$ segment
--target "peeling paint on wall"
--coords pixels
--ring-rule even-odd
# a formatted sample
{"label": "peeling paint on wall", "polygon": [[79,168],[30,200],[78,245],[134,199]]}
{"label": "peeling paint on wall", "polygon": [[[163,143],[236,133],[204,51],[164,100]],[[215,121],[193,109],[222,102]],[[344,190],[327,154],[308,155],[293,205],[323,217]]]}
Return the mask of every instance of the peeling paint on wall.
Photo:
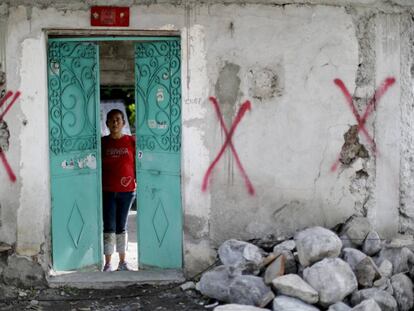
{"label": "peeling paint on wall", "polygon": [[219,76],[215,85],[215,93],[218,100],[221,106],[221,111],[224,118],[226,124],[230,124],[232,118],[236,110],[235,106],[239,95],[240,85],[240,78],[237,76],[240,70],[240,66],[236,64],[232,63],[226,62],[223,68],[219,71]]}
{"label": "peeling paint on wall", "polygon": [[353,124],[349,129],[344,135],[344,140],[345,140],[344,144],[340,153],[340,162],[345,165],[350,165],[358,158],[368,158],[369,154],[367,150],[364,145],[359,142],[358,131],[358,126]]}
{"label": "peeling paint on wall", "polygon": [[6,121],[2,120],[0,122],[0,152],[4,152],[8,151],[9,146],[9,142],[10,134]]}
{"label": "peeling paint on wall", "polygon": [[[374,111],[381,98],[395,82],[395,78],[391,77],[387,77],[374,93],[369,101],[367,102],[365,110],[363,114],[359,113],[354,103],[352,96],[340,79],[335,79],[334,82],[341,90],[358,124],[355,129],[351,127],[349,133],[345,134],[345,144],[341,151],[339,159],[331,166],[331,171],[335,171],[338,166],[339,162],[348,165],[352,162],[348,159],[355,159],[354,151],[360,152],[361,150],[358,139],[358,133],[362,132],[370,145],[371,148],[374,155],[378,152],[375,141],[371,134],[369,134],[365,126],[368,118]],[[345,155],[350,152],[351,150],[351,155]],[[354,150],[356,146],[357,150]]]}
{"label": "peeling paint on wall", "polygon": [[282,66],[277,66],[277,69],[267,68],[253,68],[249,70],[249,82],[250,86],[249,91],[250,96],[260,101],[265,100],[269,100],[275,97],[282,97],[284,90],[284,86],[283,84],[284,80]]}

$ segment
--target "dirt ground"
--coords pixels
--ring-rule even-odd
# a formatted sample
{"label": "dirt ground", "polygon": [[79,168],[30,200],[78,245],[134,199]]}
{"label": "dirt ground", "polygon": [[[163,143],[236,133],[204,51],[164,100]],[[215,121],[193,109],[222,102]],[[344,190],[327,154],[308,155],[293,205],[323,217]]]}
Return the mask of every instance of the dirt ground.
{"label": "dirt ground", "polygon": [[146,286],[133,286],[120,289],[100,290],[83,290],[70,288],[52,289],[24,290],[11,287],[0,287],[0,310],[13,310],[78,311],[107,310],[107,311],[118,310],[122,311],[143,310],[159,311],[168,310],[183,310],[187,311],[208,310],[212,310],[214,307],[209,305],[215,302],[203,297],[194,290],[182,291],[178,285]]}

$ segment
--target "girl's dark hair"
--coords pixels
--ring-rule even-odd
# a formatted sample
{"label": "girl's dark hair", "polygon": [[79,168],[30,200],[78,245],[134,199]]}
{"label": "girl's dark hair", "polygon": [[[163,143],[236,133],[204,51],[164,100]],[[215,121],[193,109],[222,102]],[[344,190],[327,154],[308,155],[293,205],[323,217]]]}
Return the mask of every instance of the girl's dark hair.
{"label": "girl's dark hair", "polygon": [[125,123],[125,119],[124,115],[122,111],[118,109],[114,109],[110,110],[107,114],[106,119],[107,122],[109,119],[109,118],[116,114],[120,114],[122,117],[123,122]]}

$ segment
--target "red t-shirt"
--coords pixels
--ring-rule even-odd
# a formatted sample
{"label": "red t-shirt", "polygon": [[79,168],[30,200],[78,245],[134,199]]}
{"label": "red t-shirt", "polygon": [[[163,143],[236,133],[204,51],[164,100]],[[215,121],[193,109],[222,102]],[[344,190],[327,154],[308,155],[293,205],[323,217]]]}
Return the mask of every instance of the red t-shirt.
{"label": "red t-shirt", "polygon": [[136,187],[135,172],[135,137],[127,135],[123,135],[120,139],[114,139],[109,136],[102,137],[102,175],[103,191],[116,192],[130,192],[135,191]]}

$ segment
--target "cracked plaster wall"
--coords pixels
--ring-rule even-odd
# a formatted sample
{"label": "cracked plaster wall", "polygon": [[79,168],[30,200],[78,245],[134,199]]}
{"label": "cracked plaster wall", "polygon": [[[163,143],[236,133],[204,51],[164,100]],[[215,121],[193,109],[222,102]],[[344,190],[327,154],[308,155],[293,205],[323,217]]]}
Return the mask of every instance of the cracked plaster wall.
{"label": "cracked plaster wall", "polygon": [[[196,271],[213,260],[215,247],[226,238],[249,239],[288,235],[301,228],[313,225],[333,226],[355,214],[369,216],[385,235],[392,235],[398,230],[413,230],[414,206],[413,158],[412,99],[413,54],[412,7],[405,1],[343,1],[302,1],[292,1],[293,5],[278,5],[279,0],[246,5],[207,3],[152,1],[116,1],[119,6],[135,3],[131,8],[131,29],[173,29],[182,31],[182,149],[185,262],[187,271]],[[7,75],[8,87],[23,92],[20,102],[7,117],[11,141],[8,153],[18,176],[18,183],[8,184],[4,171],[0,167],[1,241],[16,245],[16,255],[35,256],[45,268],[50,262],[50,206],[47,128],[46,41],[42,28],[90,28],[88,6],[98,1],[52,1],[38,1],[36,6],[24,1],[6,1],[8,8]],[[361,112],[377,86],[388,75],[394,75],[397,80],[394,90],[382,99],[380,105],[389,108],[376,112],[365,125],[370,133],[375,133],[384,160],[377,165],[378,160],[370,152],[369,157],[357,157],[333,173],[329,170],[344,146],[344,135],[356,122],[341,92],[333,83],[334,78],[343,79]],[[241,175],[228,149],[213,172],[207,193],[200,192],[203,174],[226,139],[207,96],[216,96],[222,106],[225,121],[229,128],[241,103],[247,99],[252,101],[252,109],[242,120],[233,137],[233,143],[256,190],[256,196],[248,195]],[[398,49],[390,49],[385,41],[392,36],[398,44]],[[387,161],[399,164],[387,167]],[[393,219],[386,212],[389,205]]]}

